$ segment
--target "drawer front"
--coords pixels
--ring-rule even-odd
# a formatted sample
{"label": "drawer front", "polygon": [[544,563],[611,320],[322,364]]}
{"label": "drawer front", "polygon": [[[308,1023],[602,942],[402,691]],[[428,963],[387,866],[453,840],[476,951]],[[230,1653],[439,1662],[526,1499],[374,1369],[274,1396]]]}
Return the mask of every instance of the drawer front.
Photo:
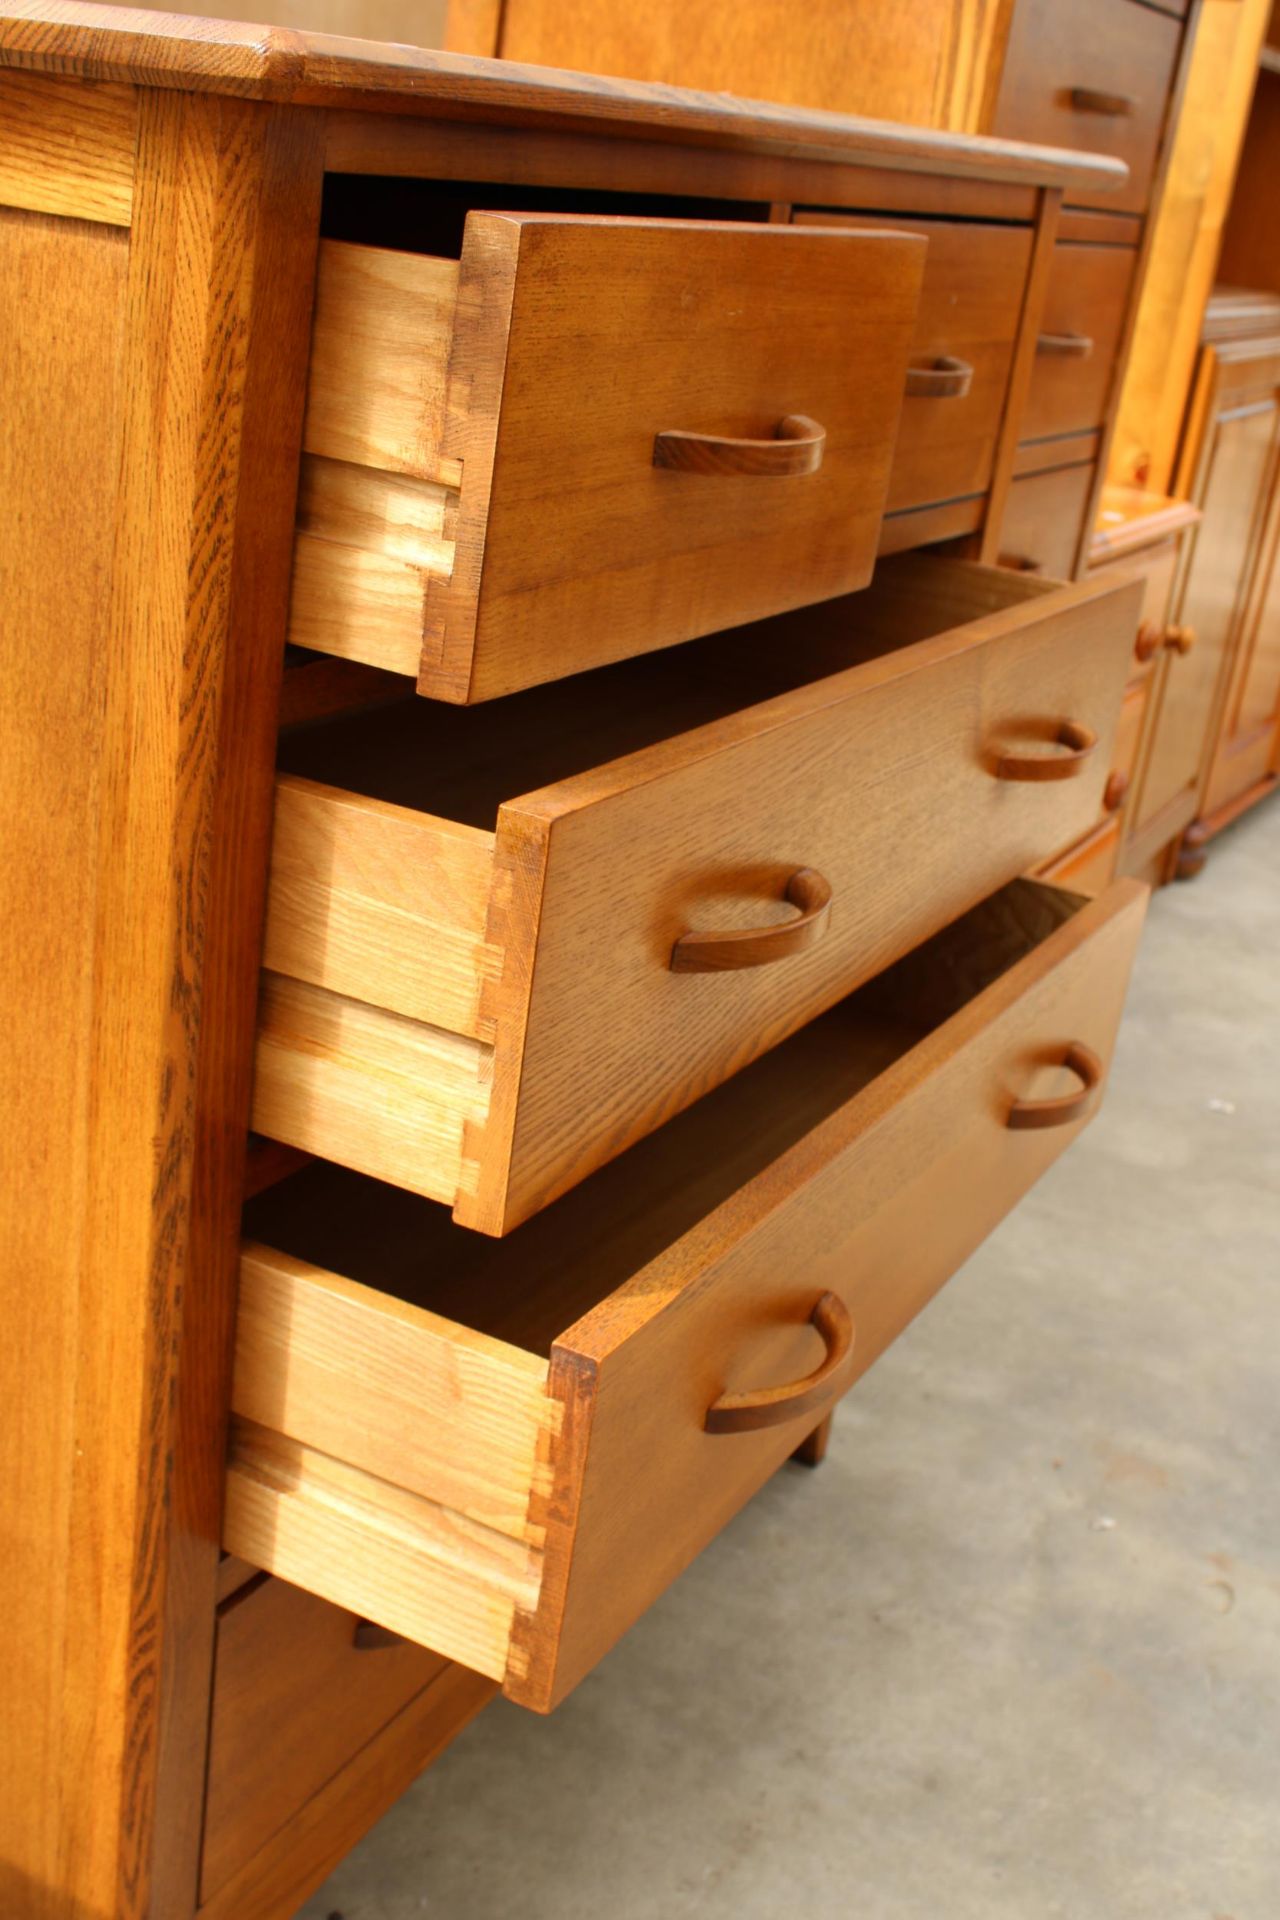
{"label": "drawer front", "polygon": [[459,263],[330,245],[322,249],[291,626],[293,641],[418,676],[422,692],[457,703],[484,699],[862,586],[874,562],[925,255],[924,240],[909,234],[726,223],[471,213]]}
{"label": "drawer front", "polygon": [[1113,819],[1104,822],[1085,838],[1042,869],[1041,878],[1058,886],[1091,897],[1101,894],[1111,885],[1115,875],[1120,845],[1120,822]]}
{"label": "drawer front", "polygon": [[[322,850],[273,877],[267,964],[296,976],[267,975],[259,1037],[253,1124],[272,1137],[453,1204],[458,1221],[490,1233],[504,1233],[997,888],[1089,829],[1099,814],[1135,623],[1140,584],[1131,580],[1062,587],[1000,571],[914,556],[882,564],[867,592],[751,632],[769,651],[831,640],[833,658],[875,647],[872,659],[502,806],[491,851],[492,880],[478,1021],[467,1037],[412,1021],[435,908],[412,908],[399,861],[379,849],[383,826],[399,834],[406,813],[317,789],[307,799],[329,819]],[[291,937],[310,922],[324,938]]]}
{"label": "drawer front", "polygon": [[1065,467],[1015,478],[1010,487],[1001,527],[1001,563],[1034,573],[1067,579],[1073,575],[1085,528],[1085,518],[1094,483],[1093,464]]}
{"label": "drawer front", "polygon": [[[383,1645],[384,1635],[360,1635],[358,1617],[279,1579],[268,1577],[232,1598],[220,1611],[217,1632],[201,1878],[201,1899],[210,1900],[413,1698],[455,1671],[442,1657],[414,1644]],[[455,1731],[459,1732],[486,1698],[482,1684],[470,1684],[458,1700]]]}
{"label": "drawer front", "polygon": [[[550,1420],[522,1531],[484,1528],[474,1500],[460,1512],[420,1450],[441,1421],[468,1415],[482,1465],[484,1424],[504,1398],[496,1376],[470,1387],[456,1371],[451,1397],[428,1385],[413,1418],[413,1382],[445,1378],[450,1352],[464,1360],[481,1334],[283,1254],[251,1247],[244,1260],[234,1402],[238,1418],[227,1499],[228,1545],[412,1638],[470,1658],[526,1706],[553,1707],[767,1478],[1038,1177],[1095,1109],[1145,908],[1146,889],[1126,881],[1089,907],[1026,882],[1008,889],[945,933],[943,961],[927,947],[912,955],[895,989],[924,1034],[869,1077],[718,1205],[615,1286],[617,1246],[646,1215],[643,1177],[663,1138],[648,1143],[631,1170],[609,1169],[598,1207],[586,1188],[564,1205],[559,1253],[537,1230],[498,1246],[454,1288],[460,1312],[504,1287],[523,1305],[581,1262],[602,1261],[601,1297],[552,1342],[543,1375]],[[818,1026],[798,1035],[785,1056],[790,1100],[804,1110],[813,1079],[844,1070],[848,1051]],[[743,1094],[768,1130],[779,1109],[776,1055]],[[887,1045],[887,1019],[873,998],[863,1018],[863,1045]],[[991,949],[1008,951],[1007,971],[990,971]]]}
{"label": "drawer front", "polygon": [[1179,21],[1132,0],[1018,0],[1010,32],[993,131],[1009,138],[1111,155],[1127,162],[1131,176],[1123,189],[1083,200],[1105,211],[1143,212],[1148,205],[1164,119],[1183,33]]}
{"label": "drawer front", "polygon": [[[894,219],[893,227],[925,236],[929,246],[886,510],[890,515],[984,493],[989,484],[1003,413],[1030,258],[1031,234],[1022,228]],[[845,219],[818,213],[796,215],[797,224],[830,223],[866,229],[878,224],[868,216]]]}
{"label": "drawer front", "polygon": [[1020,434],[1025,441],[1088,431],[1103,426],[1137,256],[1133,248],[1062,242],[1056,246],[1037,345],[1036,359]]}

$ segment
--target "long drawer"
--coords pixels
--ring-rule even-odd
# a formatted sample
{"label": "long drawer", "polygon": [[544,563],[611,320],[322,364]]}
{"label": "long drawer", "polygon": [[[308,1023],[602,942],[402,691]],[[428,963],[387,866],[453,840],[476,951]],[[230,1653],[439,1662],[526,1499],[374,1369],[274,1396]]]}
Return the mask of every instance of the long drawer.
{"label": "long drawer", "polygon": [[459,716],[410,696],[393,709],[304,730],[285,743],[277,797],[252,1124],[263,1134],[451,1204],[460,1223],[502,1234],[1018,873],[1028,871],[1088,828],[1098,814],[1142,586],[1136,581],[1065,586],[985,568],[908,556],[883,564],[866,592],[735,632]]}
{"label": "long drawer", "polygon": [[350,1173],[316,1164],[251,1203],[242,1266],[225,1536],[229,1550],[502,1682],[510,1698],[544,1711],[563,1697],[829,1410],[1090,1118],[1100,1096],[1147,896],[1128,880],[1092,904],[1024,880],[1003,890],[503,1241],[459,1231],[437,1207]]}
{"label": "long drawer", "polygon": [[729,223],[471,212],[458,261],[327,241],[321,248],[290,625],[294,643],[418,677],[421,692],[456,703],[478,701],[862,586],[874,564],[926,248],[918,235]]}

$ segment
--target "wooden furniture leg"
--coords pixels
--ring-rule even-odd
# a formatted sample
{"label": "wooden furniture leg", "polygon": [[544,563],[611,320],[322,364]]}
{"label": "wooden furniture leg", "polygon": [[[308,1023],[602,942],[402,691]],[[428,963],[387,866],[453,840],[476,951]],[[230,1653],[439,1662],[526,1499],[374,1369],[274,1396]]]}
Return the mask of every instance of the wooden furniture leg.
{"label": "wooden furniture leg", "polygon": [[812,1468],[821,1465],[826,1455],[835,1413],[828,1413],[826,1417],[819,1423],[794,1452],[791,1459]]}

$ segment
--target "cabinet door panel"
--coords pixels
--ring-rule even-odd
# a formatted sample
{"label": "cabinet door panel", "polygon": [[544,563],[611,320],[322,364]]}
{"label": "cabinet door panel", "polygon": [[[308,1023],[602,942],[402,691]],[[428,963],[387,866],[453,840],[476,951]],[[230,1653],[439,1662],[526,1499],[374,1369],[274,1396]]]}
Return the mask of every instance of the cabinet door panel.
{"label": "cabinet door panel", "polygon": [[1197,530],[1177,621],[1195,631],[1196,644],[1188,655],[1170,655],[1165,665],[1151,747],[1143,774],[1135,831],[1139,831],[1167,809],[1187,812],[1170,827],[1176,833],[1193,815],[1219,686],[1243,612],[1274,454],[1278,412],[1273,398],[1221,409],[1211,427],[1198,495],[1204,518]]}

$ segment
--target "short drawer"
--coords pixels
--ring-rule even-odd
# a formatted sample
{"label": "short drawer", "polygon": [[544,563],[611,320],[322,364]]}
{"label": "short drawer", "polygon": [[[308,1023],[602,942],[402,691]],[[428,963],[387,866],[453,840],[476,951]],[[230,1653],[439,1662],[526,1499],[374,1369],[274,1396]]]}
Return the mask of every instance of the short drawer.
{"label": "short drawer", "polygon": [[294,643],[417,677],[421,692],[452,703],[478,701],[862,586],[874,564],[926,248],[918,235],[751,224],[471,212],[458,261],[329,242],[321,246],[290,625]]}
{"label": "short drawer", "polygon": [[1131,177],[1123,188],[1085,201],[1107,211],[1146,211],[1182,37],[1182,23],[1135,0],[1018,0],[1013,17],[992,131],[1008,138],[1112,155],[1127,163]]}
{"label": "short drawer", "polygon": [[1064,242],[1056,246],[1036,350],[1036,359],[1021,430],[1024,441],[1087,432],[1103,426],[1137,255],[1131,247]]}
{"label": "short drawer", "polygon": [[414,698],[285,737],[277,795],[253,1113],[258,1132],[450,1204],[462,1224],[502,1234],[991,892],[1088,828],[1099,812],[1141,588],[1135,580],[1070,587],[917,555],[883,563],[865,592],[559,685],[532,691],[465,716]]}
{"label": "short drawer", "polygon": [[1096,827],[1094,831],[1041,869],[1040,877],[1054,885],[1088,897],[1100,895],[1111,886],[1115,875],[1120,847],[1121,826],[1118,819],[1109,818]]}
{"label": "short drawer", "polygon": [[434,1712],[425,1715],[419,1765],[467,1724],[492,1693],[474,1674],[421,1647],[406,1643],[388,1645],[386,1633],[310,1593],[268,1576],[245,1587],[220,1608],[217,1629],[201,1871],[201,1898],[207,1901],[243,1870],[408,1704],[430,1689]]}
{"label": "short drawer", "polygon": [[1074,572],[1085,532],[1085,521],[1095,481],[1095,466],[1090,462],[1018,476],[1011,483],[1001,525],[1001,563],[1027,573],[1066,577]]}
{"label": "short drawer", "polygon": [[[925,236],[928,244],[919,312],[907,375],[906,392],[886,510],[896,514],[984,493],[990,481],[1003,414],[1030,259],[1031,239],[1029,229],[939,221],[895,220],[893,227]],[[797,224],[824,222],[870,229],[876,224],[866,215],[855,218],[814,213],[796,215]]]}
{"label": "short drawer", "polygon": [[241,1279],[225,1536],[228,1549],[501,1681],[510,1698],[543,1711],[555,1705],[755,1491],[927,1301],[1088,1120],[1101,1093],[1147,893],[1124,881],[1093,905],[1029,882],[1014,882],[502,1242],[463,1232],[423,1200],[318,1163],[250,1203]]}

